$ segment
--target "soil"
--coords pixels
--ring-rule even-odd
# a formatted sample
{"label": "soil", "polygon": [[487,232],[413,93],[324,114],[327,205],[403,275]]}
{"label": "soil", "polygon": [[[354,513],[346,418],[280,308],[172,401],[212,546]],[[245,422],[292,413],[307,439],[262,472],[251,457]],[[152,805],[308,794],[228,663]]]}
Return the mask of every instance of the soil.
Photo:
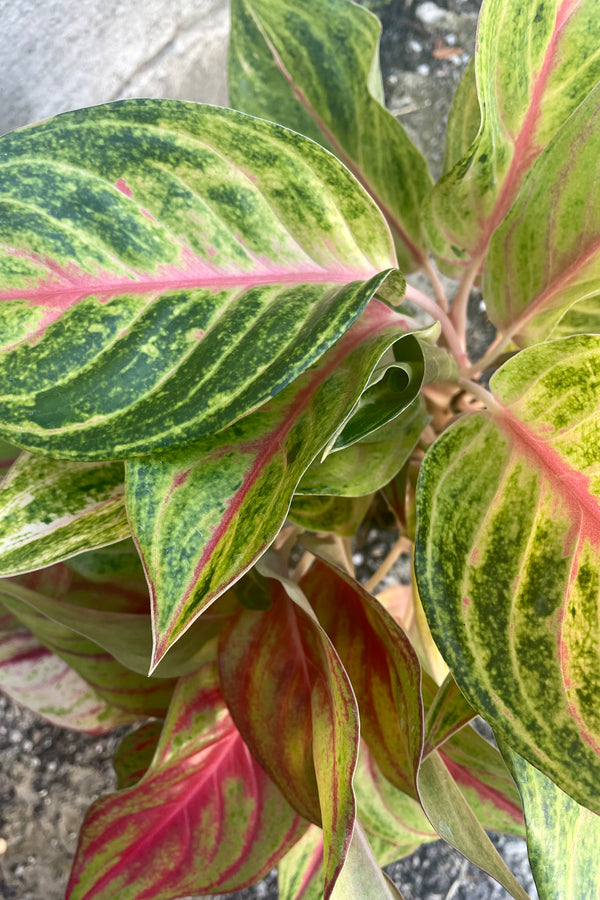
{"label": "soil", "polygon": [[[97,796],[116,787],[111,759],[125,730],[98,739],[58,729],[0,695],[0,896],[5,900],[62,900],[80,825],[87,807]],[[428,159],[436,178],[441,171],[445,123],[451,98],[473,50],[479,3],[474,0],[439,0],[438,4],[399,0],[363,0],[365,4],[381,17],[384,27],[381,54],[387,103]],[[425,846],[411,856],[387,868],[406,900],[500,900],[509,894],[446,844],[439,842]],[[493,836],[499,850],[531,896],[536,896],[528,865],[524,841],[508,836]],[[362,565],[365,576],[374,571],[389,545],[390,536],[373,530],[356,561]],[[278,897],[274,872],[265,881],[234,896],[241,900]],[[408,569],[408,560],[400,558],[388,579],[405,580]],[[482,319],[479,299],[475,294],[470,302],[474,320]],[[486,344],[490,337],[477,327],[471,330],[473,339]]]}

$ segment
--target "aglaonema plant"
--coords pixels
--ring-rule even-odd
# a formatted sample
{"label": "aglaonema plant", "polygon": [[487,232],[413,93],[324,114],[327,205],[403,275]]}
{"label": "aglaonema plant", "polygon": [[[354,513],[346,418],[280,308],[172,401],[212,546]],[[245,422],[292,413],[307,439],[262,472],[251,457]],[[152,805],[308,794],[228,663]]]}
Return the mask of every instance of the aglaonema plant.
{"label": "aglaonema plant", "polygon": [[[596,0],[483,0],[475,55],[459,86],[449,117],[444,174],[435,185],[424,159],[383,104],[376,18],[348,0],[233,0],[229,80],[232,110],[174,101],[132,100],[68,113],[0,138],[1,436],[0,535],[1,689],[58,724],[97,734],[130,723],[115,760],[120,790],[95,801],[85,818],[67,892],[68,900],[154,900],[238,890],[277,867],[282,900],[399,897],[379,867],[440,836],[489,873],[518,900],[528,897],[490,843],[486,828],[525,836],[540,898],[593,898],[600,893],[600,333],[600,19]],[[350,541],[363,522],[386,508],[398,537],[381,569],[365,586],[355,579]],[[470,358],[466,344],[467,302],[478,285],[497,336],[482,358]],[[374,593],[394,558],[414,545],[412,584]],[[499,751],[471,727],[477,713],[493,727]],[[421,269],[432,295],[406,284],[403,275]],[[450,303],[439,272],[456,280]]]}

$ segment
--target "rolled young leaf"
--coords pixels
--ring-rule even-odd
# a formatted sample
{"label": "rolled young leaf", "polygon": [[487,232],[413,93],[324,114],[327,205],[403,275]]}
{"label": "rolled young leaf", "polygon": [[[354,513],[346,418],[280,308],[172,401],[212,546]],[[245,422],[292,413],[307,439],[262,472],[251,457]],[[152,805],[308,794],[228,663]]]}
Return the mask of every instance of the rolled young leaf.
{"label": "rolled young leaf", "polygon": [[540,900],[596,900],[600,894],[600,865],[598,854],[600,843],[600,817],[575,802],[542,773],[502,742],[501,750],[521,793],[526,818],[528,855]]}
{"label": "rolled young leaf", "polygon": [[493,233],[509,211],[535,161],[600,79],[600,21],[595,0],[521,0],[511,3],[500,0],[484,0],[480,14],[474,63],[482,122],[476,138],[464,155],[438,183],[428,197],[423,216],[425,229],[432,247],[446,262],[473,262],[479,269]]}
{"label": "rolled young leaf", "polygon": [[422,265],[426,252],[419,217],[422,200],[431,185],[431,177],[424,159],[393,115],[384,108],[378,49],[381,27],[374,15],[347,0],[305,0],[300,4],[287,0],[233,0],[229,64],[229,90],[232,105],[246,112],[276,121],[312,138],[335,153],[364,185],[385,215],[395,237],[400,267],[408,272]]}
{"label": "rolled young leaf", "polygon": [[269,546],[283,525],[297,483],[316,455],[349,416],[381,355],[412,323],[375,299],[339,342],[318,363],[264,407],[225,430],[194,445],[126,463],[126,500],[132,530],[147,572],[151,595],[155,646],[153,664],[157,663],[168,648],[221,593],[251,567]]}
{"label": "rolled young leaf", "polygon": [[373,202],[344,166],[316,144],[281,127],[229,110],[178,101],[129,100],[65,114],[0,138],[0,209],[2,220],[0,259],[0,434],[24,447],[47,455],[84,460],[121,458],[179,444],[219,430],[274,396],[318,359],[356,320],[382,279],[373,277],[396,264],[387,224]]}
{"label": "rolled young leaf", "polygon": [[306,829],[306,824],[290,807],[251,755],[235,728],[220,695],[214,665],[208,665],[179,682],[152,762],[143,778],[135,786],[98,799],[86,814],[65,900],[136,900],[145,895],[156,900],[171,900],[182,895],[237,890],[263,878]]}
{"label": "rolled young leaf", "polygon": [[271,609],[261,611],[244,610],[220,633],[218,664],[222,690],[233,719],[253,754],[297,811],[309,821],[322,826],[324,834],[324,858],[325,898],[329,897],[342,868],[353,833],[355,808],[352,780],[358,754],[359,726],[355,698],[347,675],[331,643],[317,621],[289,597],[279,581],[273,578],[268,580],[272,599]]}
{"label": "rolled young leaf", "polygon": [[56,563],[83,551],[121,541],[130,535],[124,501],[124,469],[122,463],[83,463],[48,460],[23,452],[13,464],[0,485],[0,576],[15,575]]}
{"label": "rolled young leaf", "polygon": [[487,411],[465,417],[443,434],[429,451],[423,463],[418,491],[419,516],[415,559],[420,594],[435,639],[463,693],[503,739],[577,801],[600,813],[600,719],[597,706],[600,623],[598,614],[600,521],[599,445],[597,439],[600,404],[600,337],[587,335],[563,339],[529,348],[505,364],[492,378]]}

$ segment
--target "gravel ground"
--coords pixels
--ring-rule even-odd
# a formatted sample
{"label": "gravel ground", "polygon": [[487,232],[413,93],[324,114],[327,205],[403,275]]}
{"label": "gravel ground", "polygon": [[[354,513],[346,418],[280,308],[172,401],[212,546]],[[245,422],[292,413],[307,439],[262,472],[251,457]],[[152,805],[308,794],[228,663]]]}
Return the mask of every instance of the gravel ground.
{"label": "gravel ground", "polygon": [[[0,897],[4,900],[62,900],[81,821],[89,804],[100,794],[115,788],[111,759],[124,731],[101,738],[92,738],[58,729],[0,695]],[[444,126],[451,97],[474,46],[478,3],[473,0],[447,0],[439,5],[398,0],[365,0],[365,4],[381,16],[385,28],[381,51],[387,102],[428,158],[436,177],[440,171],[443,155]],[[500,900],[509,894],[442,841],[424,846],[411,856],[387,868],[407,900]],[[493,836],[500,852],[532,897],[536,897],[523,841],[512,837]],[[361,550],[367,571],[373,571],[384,554],[391,536],[373,531]],[[241,900],[278,897],[274,872],[263,883],[234,895]],[[404,578],[408,570],[408,560],[400,558],[387,580]],[[474,321],[481,320],[480,298],[474,295],[470,304]],[[477,326],[473,331],[473,340],[490,340]]]}

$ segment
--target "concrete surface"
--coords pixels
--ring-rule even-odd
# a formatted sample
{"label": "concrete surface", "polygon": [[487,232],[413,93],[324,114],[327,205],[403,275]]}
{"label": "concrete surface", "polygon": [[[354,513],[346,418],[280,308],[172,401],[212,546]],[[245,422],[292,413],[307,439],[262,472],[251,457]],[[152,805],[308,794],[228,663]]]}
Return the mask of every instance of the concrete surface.
{"label": "concrete surface", "polygon": [[163,97],[225,104],[227,100],[225,72],[229,14],[227,0],[73,0],[0,0],[0,133],[67,110],[127,97]]}

